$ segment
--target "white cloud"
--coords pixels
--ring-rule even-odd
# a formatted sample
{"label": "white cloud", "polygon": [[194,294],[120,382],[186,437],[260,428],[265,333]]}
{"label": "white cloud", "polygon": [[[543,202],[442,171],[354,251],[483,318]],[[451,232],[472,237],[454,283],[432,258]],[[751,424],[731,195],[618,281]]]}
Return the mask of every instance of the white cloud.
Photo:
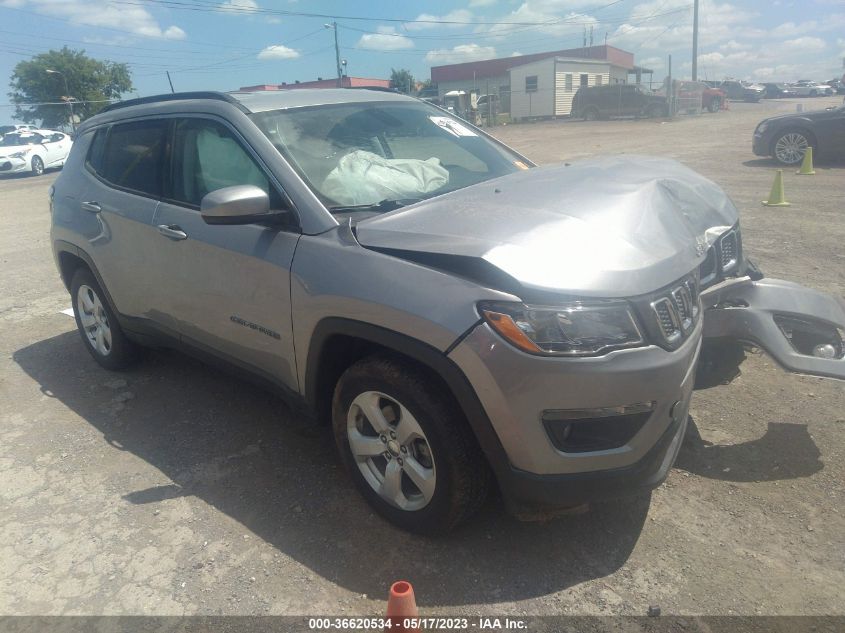
{"label": "white cloud", "polygon": [[264,48],[258,55],[258,59],[294,59],[300,57],[300,53],[296,50],[283,45],[272,45]]}
{"label": "white cloud", "polygon": [[256,12],[259,8],[259,6],[255,0],[227,0],[218,6],[218,10],[222,12],[240,14],[251,14]]}
{"label": "white cloud", "polygon": [[407,37],[396,32],[395,27],[381,26],[377,28],[378,33],[364,34],[357,43],[358,48],[373,50],[383,50],[387,51],[409,49],[414,47],[413,41]]}
{"label": "white cloud", "polygon": [[823,39],[816,37],[807,36],[785,41],[782,45],[784,50],[798,52],[816,52],[825,49],[827,45]]}
{"label": "white cloud", "polygon": [[456,46],[451,49],[438,49],[429,51],[425,57],[425,61],[433,65],[441,65],[474,61],[495,58],[496,54],[495,48],[491,46],[481,46],[475,43],[470,44]]}
{"label": "white cloud", "polygon": [[[444,15],[440,16],[425,13],[418,15],[415,19],[421,22],[410,22],[403,25],[408,31],[438,28],[465,28],[472,23],[473,14],[469,11],[465,9],[458,9]],[[433,22],[456,22],[464,24],[437,24]]]}
{"label": "white cloud", "polygon": [[115,29],[146,37],[177,40],[185,39],[187,33],[179,27],[174,25],[162,28],[152,14],[142,7],[135,5],[116,5],[104,0],[12,0],[16,6],[29,6],[39,13],[67,20],[72,24]]}
{"label": "white cloud", "polygon": [[471,7],[479,7],[490,6],[496,4],[497,0],[470,0],[469,5]]}
{"label": "white cloud", "polygon": [[791,37],[818,30],[818,24],[814,19],[797,24],[793,22],[786,22],[772,29],[771,35],[775,37]]}
{"label": "white cloud", "polygon": [[719,46],[720,51],[727,51],[731,52],[736,51],[743,51],[748,50],[752,48],[752,46],[748,44],[743,44],[736,41],[732,39]]}

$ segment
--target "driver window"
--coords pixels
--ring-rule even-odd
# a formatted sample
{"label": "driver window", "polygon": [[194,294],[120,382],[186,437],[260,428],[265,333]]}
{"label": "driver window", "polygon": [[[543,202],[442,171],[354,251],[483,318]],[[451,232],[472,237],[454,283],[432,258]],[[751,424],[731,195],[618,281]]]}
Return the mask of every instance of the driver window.
{"label": "driver window", "polygon": [[282,208],[281,198],[263,171],[226,127],[214,121],[201,119],[183,119],[176,124],[172,157],[171,180],[171,198],[176,201],[199,207],[202,199],[206,194],[225,187],[250,184],[260,188],[270,195],[271,208],[278,209]]}

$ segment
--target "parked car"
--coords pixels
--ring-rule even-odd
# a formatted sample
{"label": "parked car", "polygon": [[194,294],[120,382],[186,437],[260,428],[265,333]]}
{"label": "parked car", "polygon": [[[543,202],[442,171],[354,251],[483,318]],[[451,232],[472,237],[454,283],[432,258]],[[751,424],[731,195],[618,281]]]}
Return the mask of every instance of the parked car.
{"label": "parked car", "polygon": [[636,116],[657,117],[670,115],[666,98],[649,92],[639,85],[629,84],[616,84],[603,86],[583,87],[579,88],[573,99],[570,117],[588,120],[624,116]]}
{"label": "parked car", "polygon": [[825,83],[829,86],[835,90],[836,94],[845,94],[845,84],[842,80],[838,79],[833,79]]}
{"label": "parked car", "polygon": [[749,341],[768,349],[784,368],[845,379],[843,306],[828,295],[762,276],[745,257],[737,209],[719,186],[673,160],[638,156],[600,158],[544,168],[441,109],[404,95],[367,90],[298,90],[261,93],[189,93],[137,99],[110,106],[81,125],[67,165],[51,188],[51,243],[85,349],[104,368],[119,370],[135,361],[139,343],[186,348],[240,368],[279,388],[302,415],[332,426],[336,447],[358,489],[378,513],[405,529],[432,534],[453,528],[481,506],[489,489],[497,484],[510,510],[524,517],[654,488],[666,477],[683,441],[702,339]]}
{"label": "parked car", "polygon": [[763,83],[764,89],[763,98],[773,99],[774,98],[786,98],[799,96],[798,95],[797,91],[787,84],[783,83]]}
{"label": "parked car", "polygon": [[798,96],[805,97],[813,97],[833,95],[834,91],[830,86],[807,80],[802,80],[790,86]]}
{"label": "parked car", "polygon": [[27,130],[7,133],[0,141],[0,173],[11,173],[30,172],[34,175],[41,175],[46,169],[60,167],[65,164],[73,143],[68,135],[60,132],[48,130]]}
{"label": "parked car", "polygon": [[720,83],[718,87],[727,94],[728,99],[749,102],[757,102],[762,98],[765,91],[763,86],[744,81],[730,80],[726,80]]}
{"label": "parked car", "polygon": [[791,165],[801,163],[808,147],[813,147],[813,156],[822,159],[834,159],[845,158],[845,105],[834,108],[778,116],[765,119],[758,124],[753,134],[753,153],[759,156],[770,156],[782,164]]}
{"label": "parked car", "polygon": [[725,91],[719,88],[715,88],[703,83],[702,102],[702,109],[708,110],[709,112],[714,113],[727,107],[727,95]]}

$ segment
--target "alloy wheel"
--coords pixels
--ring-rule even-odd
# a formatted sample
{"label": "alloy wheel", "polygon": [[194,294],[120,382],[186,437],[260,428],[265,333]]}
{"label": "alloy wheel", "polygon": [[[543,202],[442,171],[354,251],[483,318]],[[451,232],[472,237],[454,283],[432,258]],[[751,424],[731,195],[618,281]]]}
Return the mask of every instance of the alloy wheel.
{"label": "alloy wheel", "polygon": [[357,396],[351,404],[347,413],[347,436],[353,459],[368,485],[390,505],[405,511],[421,510],[432,500],[436,487],[436,469],[431,447],[420,425],[408,409],[391,396],[375,391],[367,391]]}
{"label": "alloy wheel", "polygon": [[775,155],[778,160],[785,164],[795,164],[803,160],[804,155],[810,145],[808,140],[803,134],[796,132],[791,132],[783,135],[778,139],[775,145]]}
{"label": "alloy wheel", "polygon": [[32,157],[32,171],[34,175],[39,176],[44,173],[44,165],[42,160],[38,156]]}
{"label": "alloy wheel", "polygon": [[108,356],[112,349],[112,336],[108,316],[99,297],[93,289],[86,285],[80,285],[77,295],[77,309],[82,329],[89,344],[102,356]]}

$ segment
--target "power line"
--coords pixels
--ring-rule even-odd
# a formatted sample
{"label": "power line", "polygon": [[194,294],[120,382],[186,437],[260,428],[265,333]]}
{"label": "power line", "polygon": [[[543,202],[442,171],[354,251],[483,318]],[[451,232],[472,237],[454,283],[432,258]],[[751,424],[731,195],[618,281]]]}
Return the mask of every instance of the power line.
{"label": "power line", "polygon": [[[564,18],[546,21],[486,21],[481,20],[461,21],[457,20],[393,18],[351,15],[337,15],[256,7],[247,7],[227,6],[225,12],[230,13],[280,15],[280,16],[313,18],[337,20],[378,22],[408,24],[441,25],[486,26],[535,26],[554,25],[566,19]],[[220,6],[213,2],[204,2],[200,0],[143,0],[139,1],[125,0],[113,0],[113,4],[122,4],[136,6],[142,6],[153,4],[179,10],[186,10],[208,12],[220,12]],[[607,4],[596,7],[583,9],[586,11],[596,12],[621,3],[627,0],[614,0]]]}

